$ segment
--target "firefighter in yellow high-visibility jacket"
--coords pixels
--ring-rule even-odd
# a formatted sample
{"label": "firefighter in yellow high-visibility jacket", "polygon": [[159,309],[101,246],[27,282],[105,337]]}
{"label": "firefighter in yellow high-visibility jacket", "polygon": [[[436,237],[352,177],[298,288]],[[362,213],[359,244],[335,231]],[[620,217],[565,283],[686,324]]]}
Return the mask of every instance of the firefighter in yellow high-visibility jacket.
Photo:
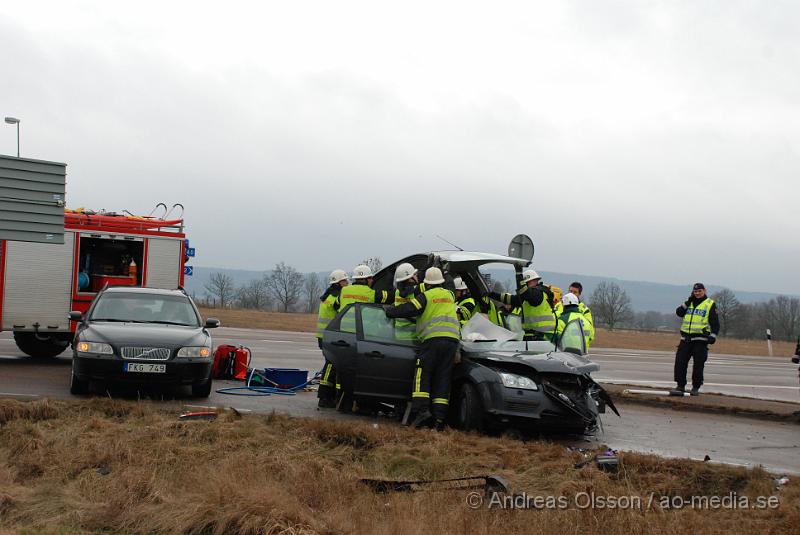
{"label": "firefighter in yellow high-visibility jacket", "polygon": [[[322,342],[323,332],[333,318],[337,315],[340,308],[340,297],[342,289],[349,284],[346,272],[340,269],[336,269],[329,276],[329,286],[320,298],[320,303],[316,331],[319,345],[322,349]],[[335,368],[332,363],[326,359],[322,371],[318,392],[318,408],[331,408],[335,406],[336,388],[335,390],[336,378]]]}
{"label": "firefighter in yellow high-visibility jacket", "polygon": [[443,429],[449,406],[451,379],[455,356],[459,346],[460,336],[460,324],[456,310],[456,303],[454,293],[443,287],[445,280],[441,270],[435,266],[426,270],[424,281],[426,290],[422,293],[417,293],[410,301],[399,306],[385,306],[386,315],[391,318],[416,317],[416,328],[417,338],[421,344],[420,353],[417,359],[413,381],[412,400],[412,409],[415,413],[415,418],[411,425],[418,427],[434,424],[438,430]]}

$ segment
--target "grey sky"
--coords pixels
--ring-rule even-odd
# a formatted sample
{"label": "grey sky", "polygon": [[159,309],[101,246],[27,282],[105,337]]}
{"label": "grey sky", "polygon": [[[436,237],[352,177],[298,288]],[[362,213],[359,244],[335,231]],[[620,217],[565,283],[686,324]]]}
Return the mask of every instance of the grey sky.
{"label": "grey sky", "polygon": [[[156,202],[183,202],[198,264],[264,270],[282,260],[303,270],[350,269],[364,257],[379,256],[388,262],[408,253],[447,247],[434,236],[440,234],[465,248],[503,253],[511,236],[522,231],[535,238],[536,268],[685,284],[701,280],[743,289],[800,294],[799,252],[800,84],[797,2],[740,2],[728,0],[713,2],[273,2],[265,3],[139,2],[123,6],[110,2],[24,2],[5,8],[0,16],[0,113],[21,118],[23,156],[68,162],[68,205],[148,213]],[[15,129],[0,124],[0,153],[15,154]]]}

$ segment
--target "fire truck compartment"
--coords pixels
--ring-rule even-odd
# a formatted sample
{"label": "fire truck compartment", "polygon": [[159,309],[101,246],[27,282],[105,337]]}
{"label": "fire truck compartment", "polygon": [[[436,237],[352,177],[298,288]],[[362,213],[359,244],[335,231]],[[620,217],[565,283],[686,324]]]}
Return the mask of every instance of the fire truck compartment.
{"label": "fire truck compartment", "polygon": [[[144,250],[144,240],[140,237],[112,235],[82,235],[80,237],[78,270],[88,276],[79,278],[78,282],[79,286],[78,291],[82,293],[87,292],[96,293],[106,285],[126,285],[137,286],[141,285]],[[131,262],[135,262],[136,267],[134,276],[130,272]]]}
{"label": "fire truck compartment", "polygon": [[26,331],[32,332],[36,330],[42,333],[64,331],[69,332],[70,325],[67,317],[71,304],[71,297],[74,251],[74,234],[66,231],[63,244],[43,244],[39,243],[7,241],[4,261],[5,267],[3,286],[2,326],[3,330]]}

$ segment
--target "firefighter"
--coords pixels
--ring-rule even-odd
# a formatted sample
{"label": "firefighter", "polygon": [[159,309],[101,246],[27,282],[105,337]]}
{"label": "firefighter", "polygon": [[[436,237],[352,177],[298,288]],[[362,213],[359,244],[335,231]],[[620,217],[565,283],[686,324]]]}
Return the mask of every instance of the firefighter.
{"label": "firefighter", "polygon": [[424,292],[416,294],[409,302],[396,306],[385,306],[386,315],[391,318],[416,318],[416,334],[421,343],[420,352],[415,364],[412,397],[412,408],[415,412],[415,417],[411,425],[418,427],[434,424],[437,430],[443,429],[448,410],[452,370],[460,339],[460,325],[457,314],[454,293],[443,287],[445,279],[440,269],[436,267],[426,269],[424,281],[426,288]]}
{"label": "firefighter", "polygon": [[690,359],[694,359],[692,374],[692,386],[691,395],[695,396],[699,395],[699,390],[703,383],[703,373],[708,354],[708,345],[714,345],[720,326],[715,303],[706,294],[706,289],[702,283],[695,283],[690,296],[683,304],[676,309],[676,315],[683,319],[680,331],[682,337],[676,353],[674,371],[674,378],[677,385],[675,392],[685,392],[688,364]]}
{"label": "firefighter", "polygon": [[[320,349],[322,349],[323,332],[330,322],[337,314],[340,308],[340,295],[343,288],[349,284],[346,272],[340,269],[335,269],[329,276],[329,286],[320,298],[320,302],[316,332]],[[318,392],[318,408],[331,408],[335,406],[336,384],[335,380],[336,376],[333,364],[326,357],[322,372]]]}
{"label": "firefighter", "polygon": [[580,323],[584,339],[587,352],[594,339],[594,329],[593,325],[580,310],[580,302],[578,297],[571,292],[564,295],[561,302],[564,309],[558,319],[557,330],[557,337],[560,338],[567,324],[577,319]]}
{"label": "firefighter", "polygon": [[[409,263],[402,263],[395,269],[395,287],[394,304],[397,306],[409,302],[418,291],[424,292],[424,284],[420,285],[417,278],[418,270]],[[412,340],[416,339],[416,326],[413,318],[398,318],[394,320],[395,332],[395,337],[399,340]]]}
{"label": "firefighter", "polygon": [[[340,295],[340,310],[342,310],[351,303],[377,303],[382,304],[392,302],[394,295],[386,291],[382,291],[376,292],[372,287],[374,280],[373,274],[368,265],[357,265],[352,272],[352,284],[343,289]],[[341,327],[342,331],[355,333],[355,315],[346,315],[342,318]]]}
{"label": "firefighter", "polygon": [[516,295],[508,293],[501,294],[494,292],[489,294],[491,298],[499,300],[505,304],[522,308],[522,327],[524,331],[524,340],[529,341],[544,340],[553,341],[556,328],[556,319],[553,308],[553,294],[550,288],[543,284],[537,272],[531,269],[523,272],[522,277],[522,285]]}
{"label": "firefighter", "polygon": [[476,313],[480,312],[486,314],[489,320],[494,324],[503,327],[504,325],[502,317],[502,311],[490,297],[489,294],[481,296],[477,304],[478,304],[479,309]]}
{"label": "firefighter", "polygon": [[455,290],[455,295],[457,303],[457,311],[462,328],[479,310],[477,303],[471,296],[468,288],[461,277],[455,277],[453,281]]}

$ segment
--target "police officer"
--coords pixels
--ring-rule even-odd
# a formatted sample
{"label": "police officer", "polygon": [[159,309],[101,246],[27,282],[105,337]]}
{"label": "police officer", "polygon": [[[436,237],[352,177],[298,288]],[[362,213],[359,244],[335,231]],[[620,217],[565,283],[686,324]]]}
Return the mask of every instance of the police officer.
{"label": "police officer", "polygon": [[569,284],[568,291],[573,294],[579,298],[579,310],[591,324],[594,329],[594,324],[592,312],[582,299],[582,295],[583,287],[581,283],[576,281]]}
{"label": "police officer", "polygon": [[[341,308],[340,299],[341,290],[349,284],[346,272],[340,269],[335,269],[329,276],[329,286],[320,298],[320,303],[316,331],[319,346],[322,350],[323,332]],[[322,372],[318,392],[318,408],[330,408],[335,406],[335,381],[336,375],[334,365],[326,357]]]}
{"label": "police officer", "polygon": [[443,429],[448,410],[452,370],[460,339],[460,325],[456,311],[456,305],[454,293],[443,287],[445,280],[441,270],[436,267],[426,269],[424,281],[426,288],[424,292],[416,294],[409,302],[396,306],[385,306],[386,315],[391,318],[416,318],[416,333],[421,345],[413,379],[412,406],[416,416],[411,425],[420,427],[434,423],[438,430]]}
{"label": "police officer", "polygon": [[558,319],[557,334],[560,338],[567,324],[575,320],[580,322],[587,352],[594,339],[594,329],[593,325],[580,310],[580,302],[577,296],[571,292],[566,294],[562,298],[562,304],[563,310]]}
{"label": "police officer", "polygon": [[468,287],[461,277],[455,277],[453,281],[455,290],[455,294],[457,305],[457,313],[462,327],[479,311],[477,303],[471,296]]}
{"label": "police officer", "polygon": [[691,295],[681,306],[676,309],[676,315],[684,319],[680,329],[682,338],[677,349],[674,368],[674,379],[677,384],[676,392],[685,392],[686,378],[689,360],[694,359],[692,374],[692,385],[691,396],[699,395],[699,390],[703,383],[703,372],[708,353],[708,345],[715,343],[720,326],[715,303],[706,296],[706,289],[702,283],[695,283]]}
{"label": "police officer", "polygon": [[525,333],[523,339],[527,341],[544,340],[550,341],[554,339],[557,323],[553,308],[553,295],[551,289],[542,284],[541,278],[535,270],[525,270],[522,276],[522,285],[516,295],[508,293],[499,294],[495,292],[489,294],[491,298],[499,300],[505,304],[522,308],[522,327]]}

